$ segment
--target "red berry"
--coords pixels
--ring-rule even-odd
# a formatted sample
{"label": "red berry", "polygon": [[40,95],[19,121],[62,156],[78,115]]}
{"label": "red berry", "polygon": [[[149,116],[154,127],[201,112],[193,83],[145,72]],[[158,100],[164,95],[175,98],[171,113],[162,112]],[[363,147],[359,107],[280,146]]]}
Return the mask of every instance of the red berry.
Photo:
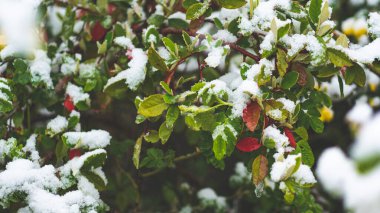
{"label": "red berry", "polygon": [[110,16],[117,8],[114,4],[113,4],[108,4],[108,6],[107,11]]}
{"label": "red berry", "polygon": [[105,35],[107,31],[100,23],[101,22],[96,22],[91,31],[92,40],[94,41],[98,41],[102,39]]}
{"label": "red berry", "polygon": [[70,149],[69,152],[69,158],[70,160],[74,158],[74,157],[78,157],[81,156],[81,152],[80,149]]}
{"label": "red berry", "polygon": [[261,147],[261,145],[258,140],[258,139],[251,137],[245,137],[247,138],[240,139],[236,145],[236,146],[240,151],[245,152],[250,152],[256,150]]}
{"label": "red berry", "polygon": [[70,96],[66,96],[64,103],[64,106],[67,111],[71,112],[75,109],[75,105],[74,104],[71,97]]}
{"label": "red berry", "polygon": [[298,145],[297,144],[294,138],[293,134],[290,129],[285,127],[284,130],[285,134],[288,138],[291,146],[294,148]]}

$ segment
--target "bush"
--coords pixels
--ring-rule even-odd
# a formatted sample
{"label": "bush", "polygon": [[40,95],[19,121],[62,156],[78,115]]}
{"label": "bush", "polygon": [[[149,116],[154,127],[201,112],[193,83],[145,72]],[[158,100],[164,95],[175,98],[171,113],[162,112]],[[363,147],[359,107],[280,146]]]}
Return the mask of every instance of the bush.
{"label": "bush", "polygon": [[[4,0],[0,5],[0,33],[0,131],[2,138],[0,142],[0,204],[5,210],[24,212],[147,212],[155,211],[172,212],[307,212],[338,211],[342,208],[356,212],[377,212],[380,187],[376,187],[378,159],[376,129],[380,127],[378,116],[371,120],[373,109],[378,106],[379,62],[380,33],[378,13],[369,13],[368,28],[364,18],[333,17],[339,22],[330,21],[333,12],[344,7],[337,2],[333,2],[333,11],[328,1],[250,0],[121,1],[111,0],[85,1],[18,1]],[[357,138],[347,158],[339,148],[332,148],[323,153],[317,168],[318,176],[329,195],[318,186],[313,172],[315,163],[322,150],[330,145],[318,141],[330,141],[334,139],[346,151],[350,141]],[[364,199],[356,194],[360,187],[373,194],[372,199]],[[345,115],[355,101],[355,106],[346,116],[349,126],[342,127]],[[372,180],[372,185],[352,183]],[[341,33],[335,25],[343,21]],[[336,199],[341,198],[343,206]]]}

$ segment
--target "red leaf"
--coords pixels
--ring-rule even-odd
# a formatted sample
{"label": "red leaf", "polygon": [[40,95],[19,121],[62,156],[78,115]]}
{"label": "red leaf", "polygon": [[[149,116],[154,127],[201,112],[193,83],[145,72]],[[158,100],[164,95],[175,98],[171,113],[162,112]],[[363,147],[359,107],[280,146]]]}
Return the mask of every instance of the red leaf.
{"label": "red leaf", "polygon": [[67,111],[72,112],[75,108],[75,106],[73,102],[71,97],[70,96],[66,96],[66,98],[64,102],[64,107],[65,107]]}
{"label": "red leaf", "polygon": [[260,116],[261,109],[257,102],[252,102],[247,105],[247,106],[243,111],[243,120],[245,123],[248,129],[253,132],[255,129],[258,123]]}
{"label": "red leaf", "polygon": [[81,156],[81,152],[80,149],[70,149],[69,152],[69,158],[70,160],[74,158],[74,157],[78,157]]}
{"label": "red leaf", "polygon": [[101,22],[96,22],[92,29],[91,34],[93,42],[94,41],[98,41],[102,39],[105,35],[107,31],[100,23]]}
{"label": "red leaf", "polygon": [[297,145],[297,144],[292,133],[290,129],[285,127],[284,130],[285,134],[288,138],[290,142],[290,145],[295,148]]}
{"label": "red leaf", "polygon": [[250,152],[256,150],[261,147],[261,145],[258,140],[258,139],[251,137],[245,137],[247,138],[240,139],[236,145],[236,146],[240,151],[245,152]]}

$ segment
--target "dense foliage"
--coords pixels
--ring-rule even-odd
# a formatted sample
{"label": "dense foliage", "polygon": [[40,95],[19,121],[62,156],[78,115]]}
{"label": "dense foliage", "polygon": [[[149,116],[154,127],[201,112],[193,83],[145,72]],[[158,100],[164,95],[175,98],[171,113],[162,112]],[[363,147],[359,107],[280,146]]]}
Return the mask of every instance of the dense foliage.
{"label": "dense foliage", "polygon": [[[380,14],[371,13],[362,10],[356,18],[338,13],[337,22],[331,20],[333,9],[349,7],[349,13],[355,10],[355,6],[321,0],[301,1],[277,0],[260,1],[256,0],[193,0],[175,1],[70,0],[20,1],[4,0],[0,7],[0,50],[0,205],[7,210],[23,212],[149,212],[153,211],[176,212],[276,212],[280,211],[305,212],[339,211],[343,208],[357,212],[376,212],[376,199],[380,198],[380,187],[376,187],[377,172],[366,178],[360,176],[376,170],[379,161],[376,135],[372,136],[380,122],[378,116],[365,126],[378,105],[378,89],[380,69]],[[317,169],[318,176],[332,198],[319,187],[313,171],[316,158],[312,152],[320,153],[326,144],[317,145],[319,140],[333,140],[345,150],[351,138],[349,131],[358,136],[348,159],[337,147],[323,154]],[[361,202],[356,190],[368,187],[374,198]],[[356,105],[346,117],[350,126],[342,128],[344,115],[356,100]],[[375,189],[362,185],[348,183],[370,181]],[[342,207],[335,198],[344,198]],[[372,1],[369,10],[378,7]],[[335,115],[335,120],[325,128],[325,123],[331,122]],[[338,30],[342,21],[342,32]]]}

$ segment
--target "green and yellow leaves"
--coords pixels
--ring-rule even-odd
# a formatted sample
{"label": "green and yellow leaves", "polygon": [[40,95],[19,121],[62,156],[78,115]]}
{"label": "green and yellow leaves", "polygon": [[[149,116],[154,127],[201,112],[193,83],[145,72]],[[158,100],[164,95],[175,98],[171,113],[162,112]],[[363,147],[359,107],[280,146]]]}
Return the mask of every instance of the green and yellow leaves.
{"label": "green and yellow leaves", "polygon": [[153,47],[150,47],[148,51],[148,60],[151,65],[157,69],[164,72],[168,71],[168,68],[164,60],[157,52]]}
{"label": "green and yellow leaves", "polygon": [[205,1],[204,3],[197,3],[193,4],[187,9],[186,14],[186,19],[190,20],[194,20],[199,18],[200,17],[205,13],[209,6],[209,1]]}
{"label": "green and yellow leaves", "polygon": [[139,114],[144,116],[145,117],[153,117],[161,115],[169,106],[169,105],[164,102],[164,99],[162,94],[154,94],[144,99],[139,106],[138,111]]}
{"label": "green and yellow leaves", "polygon": [[219,160],[223,159],[226,155],[231,153],[235,146],[237,133],[235,129],[227,120],[227,123],[221,124],[219,124],[213,131],[213,135],[212,133],[213,139],[213,151],[216,159]]}
{"label": "green and yellow leaves", "polygon": [[336,66],[341,67],[345,66],[348,67],[353,65],[353,63],[351,59],[343,52],[339,50],[331,48],[327,48],[327,55],[331,62]]}
{"label": "green and yellow leaves", "polygon": [[140,136],[136,141],[134,147],[133,158],[132,158],[134,166],[138,169],[139,168],[140,158],[141,148],[142,144],[142,140],[143,136]]}
{"label": "green and yellow leaves", "polygon": [[260,185],[258,184],[263,181],[267,175],[268,171],[268,162],[267,158],[263,155],[260,155],[256,157],[252,164],[252,180],[254,185],[256,186]]}
{"label": "green and yellow leaves", "polygon": [[246,4],[246,0],[218,0],[218,2],[223,8],[232,9],[236,9],[241,7],[245,5]]}
{"label": "green and yellow leaves", "polygon": [[287,55],[285,51],[281,49],[278,49],[277,52],[277,59],[276,63],[277,69],[279,73],[280,76],[282,77],[286,74],[288,66],[287,57]]}

